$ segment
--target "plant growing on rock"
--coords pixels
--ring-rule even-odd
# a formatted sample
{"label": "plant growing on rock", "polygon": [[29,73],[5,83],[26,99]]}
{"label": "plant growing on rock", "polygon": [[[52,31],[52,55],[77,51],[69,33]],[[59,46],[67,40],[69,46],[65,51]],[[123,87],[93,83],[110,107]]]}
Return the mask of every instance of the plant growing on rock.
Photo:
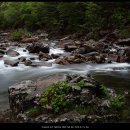
{"label": "plant growing on rock", "polygon": [[82,88],[89,86],[92,86],[92,84],[88,82],[86,82],[82,80],[78,82],[77,85]]}
{"label": "plant growing on rock", "polygon": [[[69,111],[76,112],[80,115],[84,115],[88,117],[90,116],[91,117],[92,115],[100,117],[100,119],[104,119],[104,117],[109,120],[109,116],[106,115],[110,115],[114,120],[116,116],[117,117],[121,118],[121,116],[124,118],[126,118],[126,114],[125,116],[124,114],[128,108],[124,107],[126,102],[125,101],[124,96],[119,95],[111,96],[109,96],[113,94],[113,91],[110,91],[103,85],[98,84],[96,85],[87,81],[82,79],[81,81],[76,84],[77,86],[81,87],[79,92],[79,89],[73,89],[73,86],[71,87],[69,82],[63,81],[65,82],[59,82],[48,87],[41,95],[42,96],[38,95],[35,96],[35,100],[34,102],[35,104],[33,108],[29,110],[31,117],[35,117],[39,115],[44,113],[49,114],[49,113],[57,115],[69,112]],[[99,93],[99,97],[97,94],[94,93]],[[37,86],[39,84],[36,84],[36,88]],[[91,88],[92,86],[92,90]],[[124,110],[125,108],[125,112]]]}
{"label": "plant growing on rock", "polygon": [[117,96],[112,98],[111,103],[111,107],[116,110],[121,110],[125,105],[125,97],[121,95],[119,95]]}
{"label": "plant growing on rock", "polygon": [[109,92],[107,88],[103,85],[100,86],[101,96],[104,97],[109,97]]}
{"label": "plant growing on rock", "polygon": [[75,111],[82,115],[94,114],[95,111],[93,107],[89,106],[82,105],[78,105],[75,107]]}
{"label": "plant growing on rock", "polygon": [[44,112],[45,109],[45,111],[47,110],[49,112],[55,113],[66,112],[69,108],[71,103],[69,99],[65,98],[65,97],[71,90],[71,88],[67,82],[60,82],[56,84],[54,84],[51,86],[44,92],[42,93],[44,94],[40,95],[42,96],[36,99],[37,104],[38,102],[39,104],[38,108],[40,105],[41,109],[42,107]]}

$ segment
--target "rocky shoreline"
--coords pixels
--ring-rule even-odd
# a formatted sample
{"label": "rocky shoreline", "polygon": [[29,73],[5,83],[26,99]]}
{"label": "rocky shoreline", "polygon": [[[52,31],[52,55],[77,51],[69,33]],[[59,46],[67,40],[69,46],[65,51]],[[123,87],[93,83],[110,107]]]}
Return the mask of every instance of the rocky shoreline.
{"label": "rocky shoreline", "polygon": [[29,51],[29,53],[33,53],[38,55],[38,59],[42,62],[39,64],[33,61],[36,58],[28,59],[25,57],[21,57],[17,60],[13,61],[8,60],[4,61],[5,64],[13,66],[18,66],[19,63],[22,63],[27,66],[32,66],[36,67],[39,66],[43,66],[45,62],[51,59],[55,59],[54,63],[59,64],[65,65],[68,64],[74,64],[87,63],[85,64],[92,63],[100,64],[107,63],[115,63],[113,62],[122,63],[129,62],[130,60],[130,48],[129,50],[130,43],[130,39],[119,39],[116,35],[114,32],[107,35],[103,38],[98,41],[91,39],[89,41],[81,40],[74,40],[69,37],[70,36],[60,39],[55,40],[57,41],[54,46],[57,47],[61,48],[66,51],[66,55],[62,54],[50,54],[49,56],[50,49],[50,45],[47,38],[41,38],[41,35],[46,36],[45,34],[41,34],[37,36],[32,36],[32,38],[25,38],[23,39],[19,42],[10,42],[9,38],[8,37],[8,33],[2,33],[0,36],[2,38],[0,46],[0,57],[2,58],[4,54],[14,57],[19,55],[20,54],[16,51],[10,48],[10,46],[24,46],[25,48],[24,52]]}

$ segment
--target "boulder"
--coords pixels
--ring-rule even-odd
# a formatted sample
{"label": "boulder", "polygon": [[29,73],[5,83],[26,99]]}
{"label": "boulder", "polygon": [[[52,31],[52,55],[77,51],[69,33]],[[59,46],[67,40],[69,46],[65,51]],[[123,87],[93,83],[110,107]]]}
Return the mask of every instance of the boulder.
{"label": "boulder", "polygon": [[105,45],[102,43],[97,43],[99,44],[95,45],[94,49],[99,52],[103,51],[105,49]]}
{"label": "boulder", "polygon": [[35,60],[35,58],[33,57],[31,57],[30,60]]}
{"label": "boulder", "polygon": [[9,87],[8,91],[9,95],[9,101],[10,109],[12,110],[13,114],[15,114],[17,117],[17,114],[22,113],[29,109],[29,108],[33,107],[34,103],[33,102],[36,94],[38,93],[40,96],[46,88],[51,85],[58,82],[63,81],[67,78],[66,77],[64,74],[52,74],[54,75],[50,75],[45,77],[44,76],[39,78],[34,82],[35,81],[29,80],[23,81],[19,83],[17,83]]}
{"label": "boulder", "polygon": [[26,60],[26,58],[25,57],[21,57],[17,59],[21,62],[27,61]]}
{"label": "boulder", "polygon": [[89,52],[91,53],[87,53],[86,56],[94,56],[99,55],[99,52]]}
{"label": "boulder", "polygon": [[32,62],[31,60],[27,60],[23,63],[27,66],[29,66],[33,63]]}
{"label": "boulder", "polygon": [[58,64],[65,65],[70,64],[68,61],[63,58],[63,59],[58,58],[58,59],[55,60],[55,63]]}
{"label": "boulder", "polygon": [[35,67],[44,66],[48,66],[48,67],[53,65],[50,63],[38,62],[32,62],[30,65],[30,66]]}
{"label": "boulder", "polygon": [[31,53],[39,53],[40,51],[44,53],[49,53],[49,49],[50,50],[48,45],[46,45],[43,43],[32,43],[31,45],[27,46],[27,50]]}
{"label": "boulder", "polygon": [[81,54],[75,54],[75,58],[85,58],[85,56]]}
{"label": "boulder", "polygon": [[45,58],[47,60],[52,59],[52,57],[46,53],[40,52],[39,55],[39,60],[41,60]]}
{"label": "boulder", "polygon": [[75,58],[75,56],[68,56],[67,60],[69,63],[73,63],[73,62]]}
{"label": "boulder", "polygon": [[9,66],[15,67],[13,66],[18,66],[19,62],[17,61],[5,60],[4,59],[4,64],[11,65]]}
{"label": "boulder", "polygon": [[51,54],[51,57],[54,59],[59,58],[61,56],[57,54]]}
{"label": "boulder", "polygon": [[89,52],[97,51],[97,49],[96,51],[92,45],[90,45],[84,44],[86,54],[87,53],[91,53]]}
{"label": "boulder", "polygon": [[120,57],[116,54],[109,54],[108,59],[114,62],[118,62],[118,57]]}
{"label": "boulder", "polygon": [[74,45],[74,40],[68,39],[66,40],[60,40],[57,44],[58,47],[60,48],[64,48],[66,44],[67,45]]}
{"label": "boulder", "polygon": [[28,43],[37,42],[39,38],[37,37],[33,37],[29,38],[24,38],[20,41],[23,43]]}
{"label": "boulder", "polygon": [[77,50],[77,46],[73,45],[65,45],[64,47],[65,51],[70,52],[75,50],[76,48]]}
{"label": "boulder", "polygon": [[5,54],[5,51],[0,49],[0,53],[3,54]]}
{"label": "boulder", "polygon": [[95,56],[95,62],[98,63],[104,63],[105,61],[105,56],[100,54],[100,55]]}
{"label": "boulder", "polygon": [[12,113],[17,114],[23,112],[31,106],[32,106],[33,103],[31,102],[34,98],[35,89],[34,82],[29,80],[28,81],[24,81],[19,84],[17,84],[10,86],[8,90],[9,94],[9,99],[10,109],[14,112]]}
{"label": "boulder", "polygon": [[74,52],[74,53],[79,54],[86,54],[87,53],[87,49],[84,47],[83,47],[76,49]]}
{"label": "boulder", "polygon": [[26,52],[28,50],[24,49],[23,52]]}
{"label": "boulder", "polygon": [[8,50],[7,50],[6,54],[13,57],[20,55],[17,51],[10,49]]}
{"label": "boulder", "polygon": [[130,61],[130,58],[129,60],[127,56],[125,56],[119,55],[117,61],[117,62],[121,63],[128,62]]}

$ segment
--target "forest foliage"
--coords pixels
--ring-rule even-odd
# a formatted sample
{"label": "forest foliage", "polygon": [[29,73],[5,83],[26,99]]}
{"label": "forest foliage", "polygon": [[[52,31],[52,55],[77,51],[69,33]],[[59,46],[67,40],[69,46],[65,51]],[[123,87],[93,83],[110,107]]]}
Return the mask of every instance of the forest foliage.
{"label": "forest foliage", "polygon": [[[60,33],[60,34],[65,33],[69,33],[80,32],[88,34],[88,36],[99,37],[99,36],[98,32],[101,30],[108,30],[106,29],[112,30],[116,29],[123,30],[127,36],[127,31],[130,31],[130,7],[130,2],[0,2],[0,29],[10,29],[25,28],[31,31],[37,30],[38,29],[42,29],[48,31],[54,31]],[[125,28],[129,29],[129,30],[124,30]]]}

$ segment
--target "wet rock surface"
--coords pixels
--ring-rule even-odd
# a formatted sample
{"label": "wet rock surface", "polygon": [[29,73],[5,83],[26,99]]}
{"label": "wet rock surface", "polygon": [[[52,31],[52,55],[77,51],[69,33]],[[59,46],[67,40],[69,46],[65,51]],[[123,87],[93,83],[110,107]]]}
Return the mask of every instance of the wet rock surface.
{"label": "wet rock surface", "polygon": [[7,50],[6,54],[13,57],[20,55],[17,51],[10,49],[8,50]]}
{"label": "wet rock surface", "polygon": [[[103,123],[101,122],[107,123],[114,122],[118,122],[119,118],[117,113],[112,113],[110,114],[107,110],[111,105],[111,99],[98,98],[96,98],[101,96],[102,94],[101,89],[100,91],[99,83],[93,79],[90,75],[72,75],[54,74],[56,75],[51,75],[47,77],[40,78],[36,80],[32,81],[30,80],[26,81],[22,81],[21,83],[13,85],[9,88],[9,96],[10,110],[8,110],[8,115],[6,119],[7,112],[2,115],[1,114],[0,121],[3,122],[8,122],[29,123]],[[69,99],[75,103],[73,107],[76,105],[81,106],[83,105],[92,107],[96,110],[95,111],[92,115],[92,113],[87,111],[83,113],[81,113],[75,109],[71,110],[68,112],[58,114],[48,113],[37,114],[33,115],[33,118],[29,113],[28,109],[32,107],[34,107],[33,100],[35,99],[35,95],[38,94],[40,95],[49,85],[60,82],[61,81],[65,81],[69,82],[71,88],[71,92],[66,95],[65,98]],[[78,86],[77,87],[77,83],[82,80],[88,83],[86,87],[85,84],[82,88]],[[110,96],[116,96],[116,94],[114,90],[110,89],[108,89]],[[5,120],[2,118],[5,117]]]}
{"label": "wet rock surface", "polygon": [[[111,63],[116,62],[120,63],[129,62],[129,48],[126,43],[124,42],[129,43],[129,39],[119,40],[118,40],[117,36],[113,33],[105,36],[104,39],[97,41],[92,40],[92,39],[88,41],[78,42],[77,41],[78,45],[76,45],[76,41],[72,40],[64,40],[60,41],[58,45],[62,43],[61,42],[65,45],[64,46],[65,51],[69,51],[72,53],[68,56],[62,56],[57,58],[56,63],[59,64],[64,64],[64,65],[68,64],[91,63],[99,63],[97,64],[106,63]],[[125,47],[122,47],[122,45],[125,45]],[[120,41],[121,43],[118,42]]]}
{"label": "wet rock surface", "polygon": [[18,66],[19,62],[17,61],[5,60],[4,59],[4,64],[11,65],[9,66],[15,67],[13,66]]}
{"label": "wet rock surface", "polygon": [[39,53],[40,51],[44,53],[49,53],[49,46],[44,43],[32,43],[32,44],[27,46],[27,50],[31,53]]}
{"label": "wet rock surface", "polygon": [[44,78],[40,78],[36,80],[38,81],[30,81],[32,80],[23,81],[20,83],[18,83],[9,87],[8,91],[9,93],[9,100],[10,108],[13,112],[17,114],[21,112],[23,112],[28,108],[33,105],[33,100],[36,94],[36,93],[41,94],[43,91],[44,90],[50,85],[54,83],[56,83],[65,79],[65,76],[61,74],[54,74],[56,75],[51,75]]}

